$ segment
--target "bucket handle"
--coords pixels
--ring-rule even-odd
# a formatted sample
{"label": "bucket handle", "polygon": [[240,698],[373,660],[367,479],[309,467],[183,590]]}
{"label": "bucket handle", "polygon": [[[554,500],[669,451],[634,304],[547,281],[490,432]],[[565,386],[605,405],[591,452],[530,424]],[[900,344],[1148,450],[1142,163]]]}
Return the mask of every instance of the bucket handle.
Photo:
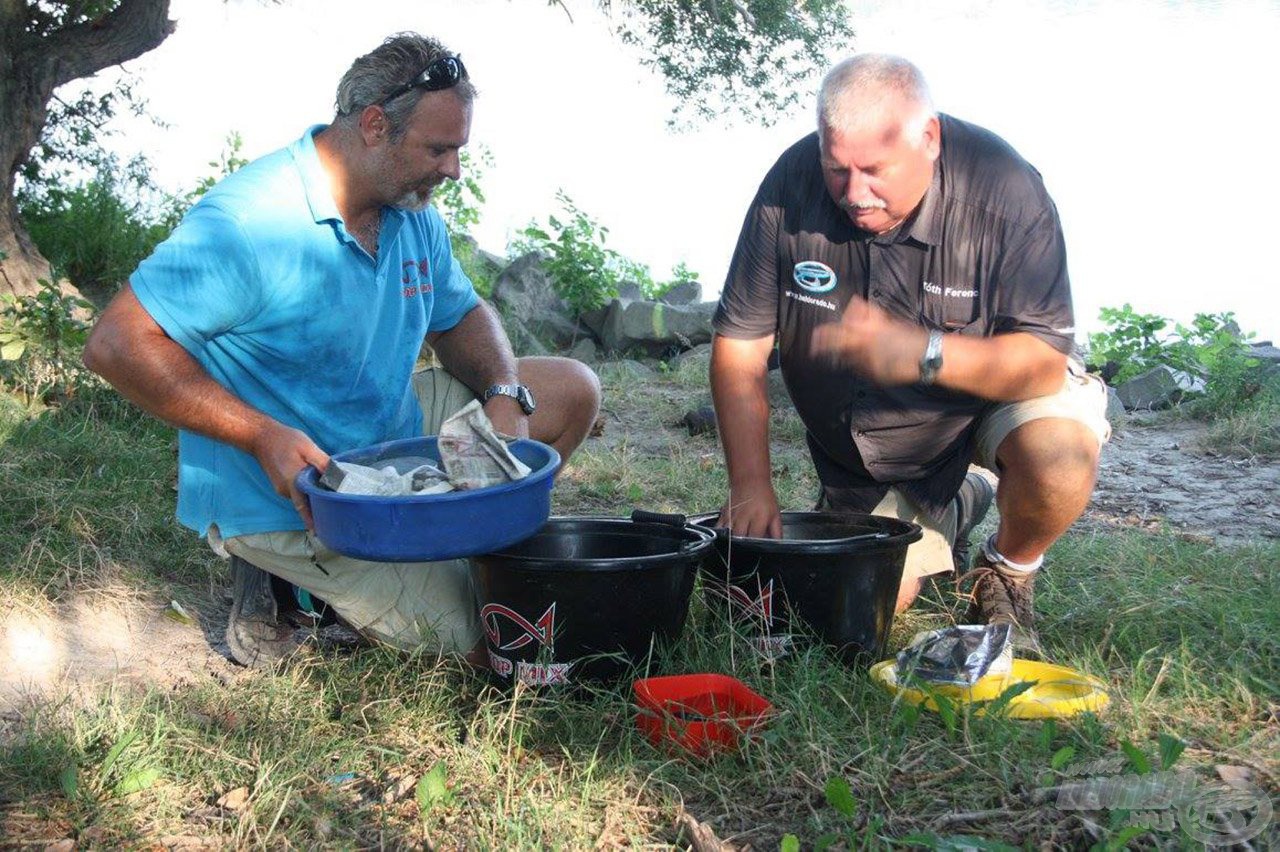
{"label": "bucket handle", "polygon": [[630,520],[634,523],[657,523],[679,528],[685,527],[687,523],[687,518],[684,514],[672,513],[661,513],[638,509],[633,509]]}

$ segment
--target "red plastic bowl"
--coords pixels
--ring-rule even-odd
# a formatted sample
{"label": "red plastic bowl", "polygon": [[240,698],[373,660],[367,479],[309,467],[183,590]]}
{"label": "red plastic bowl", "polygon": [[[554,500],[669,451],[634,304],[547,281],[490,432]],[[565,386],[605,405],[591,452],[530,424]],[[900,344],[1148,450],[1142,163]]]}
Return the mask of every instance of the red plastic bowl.
{"label": "red plastic bowl", "polygon": [[674,745],[694,754],[706,756],[716,751],[735,751],[744,737],[751,736],[766,720],[772,709],[771,704],[740,681],[730,676],[718,674],[692,674],[642,679],[634,682],[633,689],[638,710],[637,725],[656,746]]}

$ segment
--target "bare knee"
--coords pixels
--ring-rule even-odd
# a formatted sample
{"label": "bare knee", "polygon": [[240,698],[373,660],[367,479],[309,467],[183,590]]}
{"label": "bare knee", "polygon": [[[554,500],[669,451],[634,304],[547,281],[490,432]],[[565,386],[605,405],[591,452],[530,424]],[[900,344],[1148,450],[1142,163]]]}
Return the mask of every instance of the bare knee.
{"label": "bare knee", "polygon": [[531,387],[538,408],[530,418],[530,437],[553,445],[565,460],[578,447],[590,432],[599,411],[601,396],[599,379],[591,368],[579,361],[567,358],[542,356],[522,358],[517,361],[521,382]]}
{"label": "bare knee", "polygon": [[1100,446],[1097,438],[1089,427],[1076,421],[1063,418],[1046,418],[1024,424],[1013,431],[1001,443],[997,452],[1001,480],[1016,480],[1029,487],[1051,493],[1090,491],[1095,481],[1100,455]]}

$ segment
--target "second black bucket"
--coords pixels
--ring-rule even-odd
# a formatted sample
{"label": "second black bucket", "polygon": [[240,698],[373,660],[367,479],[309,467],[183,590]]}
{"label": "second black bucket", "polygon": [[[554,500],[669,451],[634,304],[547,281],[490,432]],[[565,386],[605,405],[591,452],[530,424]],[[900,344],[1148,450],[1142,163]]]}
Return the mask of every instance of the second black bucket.
{"label": "second black bucket", "polygon": [[[723,611],[726,600],[732,620],[753,634],[756,646],[770,657],[784,656],[805,636],[815,636],[831,646],[848,662],[866,664],[882,658],[891,625],[908,546],[923,536],[918,524],[865,514],[818,512],[783,512],[783,539],[730,537],[726,530],[718,530],[715,551],[704,561],[701,570],[707,596],[714,609]],[[703,526],[715,525],[717,514],[692,517],[689,522]]]}
{"label": "second black bucket", "polygon": [[715,535],[710,530],[686,525],[683,516],[669,516],[667,521],[553,517],[534,536],[501,551],[471,558],[491,670],[503,682],[559,686],[616,679],[645,658],[655,642],[673,641],[683,628],[698,567],[713,550]]}

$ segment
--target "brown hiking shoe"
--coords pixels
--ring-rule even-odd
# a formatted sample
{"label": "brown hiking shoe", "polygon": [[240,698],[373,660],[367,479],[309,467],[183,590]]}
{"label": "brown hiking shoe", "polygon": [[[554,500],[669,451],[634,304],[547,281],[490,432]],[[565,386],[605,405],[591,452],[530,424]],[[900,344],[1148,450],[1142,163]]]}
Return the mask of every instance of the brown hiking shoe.
{"label": "brown hiking shoe", "polygon": [[979,554],[972,571],[960,578],[958,584],[972,578],[975,582],[969,595],[971,603],[965,618],[965,624],[993,624],[1006,623],[1012,625],[1011,639],[1014,658],[1041,660],[1044,656],[1034,626],[1034,584],[1036,572],[1016,572],[992,563],[983,552]]}
{"label": "brown hiking shoe", "polygon": [[272,590],[270,574],[238,557],[231,558],[232,594],[233,598],[225,636],[232,658],[243,666],[264,669],[270,668],[296,650],[305,638],[297,636],[293,626],[281,621],[276,600]]}

